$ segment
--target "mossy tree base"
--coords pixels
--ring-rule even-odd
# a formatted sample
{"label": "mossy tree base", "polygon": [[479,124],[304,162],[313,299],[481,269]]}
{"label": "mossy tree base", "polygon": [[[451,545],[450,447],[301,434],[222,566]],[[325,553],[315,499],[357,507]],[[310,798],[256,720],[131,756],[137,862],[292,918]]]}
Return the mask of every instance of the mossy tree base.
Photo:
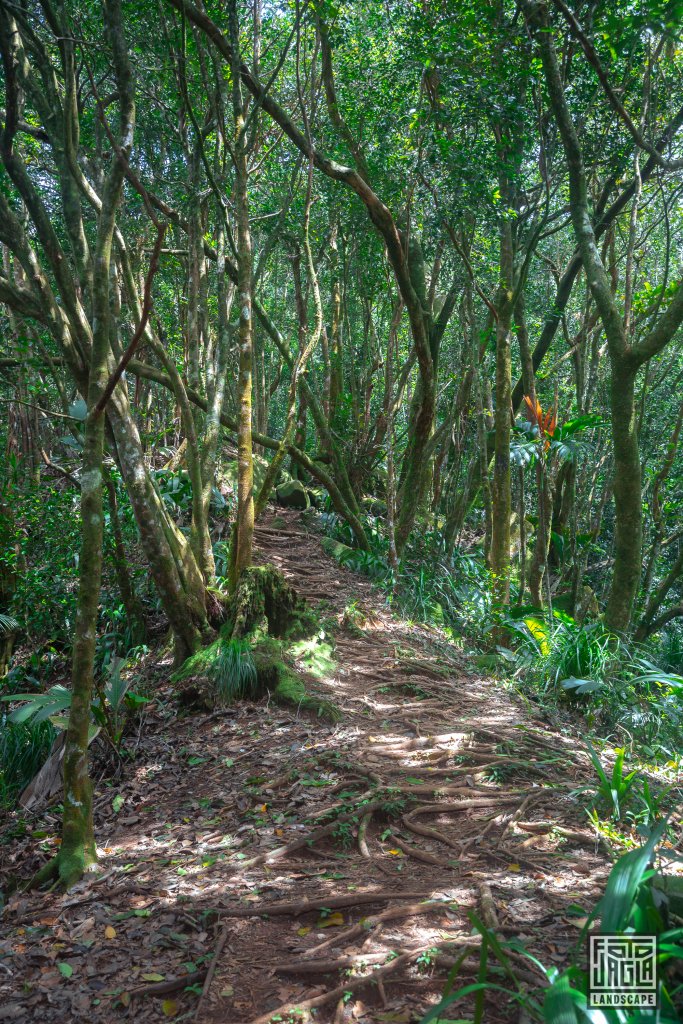
{"label": "mossy tree base", "polygon": [[52,859],[45,864],[30,880],[26,886],[27,890],[33,890],[45,887],[51,882],[50,888],[58,887],[66,892],[74,885],[81,880],[86,872],[97,862],[94,844],[83,850],[75,850],[71,855],[66,851],[62,850]]}
{"label": "mossy tree base", "polygon": [[284,575],[273,565],[249,567],[243,571],[228,611],[228,624],[231,628],[230,638],[245,638],[261,633],[282,639],[295,639],[314,631],[317,626],[317,620],[314,614],[286,581]]}
{"label": "mossy tree base", "polygon": [[340,714],[332,703],[308,694],[304,680],[287,663],[286,648],[290,643],[316,635],[320,629],[320,624],[315,614],[287,583],[282,573],[272,565],[245,568],[235,593],[228,604],[226,621],[215,641],[189,658],[172,678],[174,682],[185,683],[179,692],[179,700],[186,707],[201,707],[211,711],[221,700],[219,678],[229,650],[234,654],[241,648],[254,668],[254,681],[248,691],[250,697],[257,698],[269,692],[277,702],[315,711],[320,716],[335,721]]}

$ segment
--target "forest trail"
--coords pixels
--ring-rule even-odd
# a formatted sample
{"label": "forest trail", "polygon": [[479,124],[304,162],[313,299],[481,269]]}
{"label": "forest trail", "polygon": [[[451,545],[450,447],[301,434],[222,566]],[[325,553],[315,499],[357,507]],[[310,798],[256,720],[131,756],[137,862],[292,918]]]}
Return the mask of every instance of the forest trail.
{"label": "forest trail", "polygon": [[[307,1019],[288,1012],[318,1006],[314,1019],[322,1024],[416,1022],[442,990],[448,967],[469,945],[474,949],[461,971],[471,981],[479,959],[467,911],[497,925],[506,938],[516,936],[547,965],[564,965],[584,923],[575,909],[596,902],[610,866],[586,824],[583,804],[568,794],[591,779],[590,766],[575,738],[535,719],[532,708],[478,672],[437,632],[393,618],[368,581],[336,565],[297,513],[280,511],[256,526],[257,559],[276,563],[303,597],[319,608],[333,632],[334,660],[311,688],[340,707],[343,717],[334,725],[266,703],[242,704],[214,714],[177,718],[171,704],[162,720],[156,711],[147,717],[135,761],[111,787],[97,786],[96,827],[101,859],[99,870],[67,894],[14,894],[4,916],[0,984],[0,1021],[88,1022],[194,1020],[204,1024],[250,1024]],[[4,868],[36,866],[41,839],[35,835],[3,850]],[[519,1010],[501,996],[487,1005],[486,1021],[518,1020]],[[518,957],[519,979],[532,988],[543,980],[531,962]],[[170,695],[169,665],[157,665],[160,690]]]}

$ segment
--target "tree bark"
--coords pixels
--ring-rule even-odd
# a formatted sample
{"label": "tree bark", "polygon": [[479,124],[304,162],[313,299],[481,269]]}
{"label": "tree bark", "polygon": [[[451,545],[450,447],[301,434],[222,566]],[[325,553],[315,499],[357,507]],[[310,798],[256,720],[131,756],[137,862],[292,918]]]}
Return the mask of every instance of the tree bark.
{"label": "tree bark", "polygon": [[230,583],[235,587],[243,570],[252,564],[254,520],[252,422],[252,375],[253,353],[252,292],[252,247],[249,220],[248,179],[246,128],[241,86],[239,47],[239,28],[236,0],[230,0],[228,7],[231,50],[232,92],[234,124],[233,150],[232,154],[235,173],[235,202],[237,221],[237,251],[239,316],[238,437],[238,505]]}
{"label": "tree bark", "polygon": [[510,582],[510,529],[511,507],[510,446],[511,430],[511,331],[513,308],[513,253],[511,223],[504,220],[500,233],[500,286],[497,307],[498,318],[496,324],[496,392],[494,465],[491,489],[492,513],[492,530],[490,560],[495,598],[499,605],[509,604]]}

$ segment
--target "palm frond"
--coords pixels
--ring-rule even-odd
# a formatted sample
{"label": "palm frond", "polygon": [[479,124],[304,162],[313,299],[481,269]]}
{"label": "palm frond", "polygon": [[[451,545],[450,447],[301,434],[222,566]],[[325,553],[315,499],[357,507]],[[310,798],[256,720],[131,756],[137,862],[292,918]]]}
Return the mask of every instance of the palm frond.
{"label": "palm frond", "polygon": [[11,616],[4,613],[0,613],[0,636],[6,636],[19,630],[20,626],[17,620]]}

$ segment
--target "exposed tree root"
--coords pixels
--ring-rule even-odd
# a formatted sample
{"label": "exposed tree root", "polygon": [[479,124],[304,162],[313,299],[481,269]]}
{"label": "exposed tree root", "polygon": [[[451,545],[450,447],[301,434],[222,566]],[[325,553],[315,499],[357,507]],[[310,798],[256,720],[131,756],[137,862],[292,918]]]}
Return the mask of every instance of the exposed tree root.
{"label": "exposed tree root", "polygon": [[495,806],[513,803],[517,801],[518,795],[508,796],[501,794],[490,798],[480,797],[475,797],[452,803],[433,803],[421,805],[410,812],[411,821],[415,816],[428,814],[451,813],[471,808]]}
{"label": "exposed tree root", "polygon": [[65,857],[61,849],[58,854],[50,860],[31,877],[25,886],[25,890],[29,891],[42,888],[51,882],[49,889],[60,888],[66,892],[74,885],[82,879],[85,872],[96,865],[96,861],[91,861],[87,856],[84,863],[82,858]]}
{"label": "exposed tree root", "polygon": [[482,881],[479,886],[480,896],[480,902],[482,919],[488,928],[495,931],[499,928],[499,922],[495,903],[489,883]]}
{"label": "exposed tree root", "polygon": [[[332,814],[339,809],[348,805],[349,799],[343,801],[338,801],[325,807],[320,809],[310,816],[310,821],[315,821]],[[359,811],[355,813],[360,813],[363,809],[360,805],[364,801],[377,796],[376,790],[368,790],[353,798],[359,806]]]}
{"label": "exposed tree root", "polygon": [[531,793],[527,796],[514,813],[506,822],[499,838],[501,843],[511,826],[518,823],[527,810],[535,803],[545,795],[542,791],[538,793]]}
{"label": "exposed tree root", "polygon": [[356,819],[361,812],[368,813],[383,807],[384,801],[376,801],[351,813],[339,816],[334,822],[282,847],[271,850],[252,858],[239,862],[240,869],[244,870],[277,860],[320,840],[328,837],[334,833],[339,825]]}
{"label": "exposed tree root", "polygon": [[59,879],[59,868],[58,855],[50,860],[31,877],[25,887],[26,891],[30,891],[36,889],[41,888],[49,882],[51,882],[56,885]]}
{"label": "exposed tree root", "polygon": [[447,869],[453,869],[454,865],[443,859],[427,851],[422,850],[402,840],[393,834],[392,839],[392,843],[407,855],[412,857],[417,860],[432,865],[437,865]]}
{"label": "exposed tree root", "polygon": [[402,817],[402,823],[407,830],[422,837],[436,840],[453,849],[459,850],[459,845],[441,832],[437,830],[413,821],[411,815],[412,813]]}
{"label": "exposed tree root", "polygon": [[363,816],[359,825],[358,832],[358,847],[362,857],[366,859],[371,859],[371,854],[368,847],[367,840],[367,832],[372,816],[371,812]]}
{"label": "exposed tree root", "polygon": [[548,834],[552,832],[571,841],[589,846],[594,847],[597,841],[596,835],[591,835],[562,827],[555,823],[551,822],[526,822],[516,821],[517,827],[525,831],[536,834]]}
{"label": "exposed tree root", "polygon": [[387,951],[382,952],[373,954],[364,953],[327,960],[300,960],[277,964],[271,968],[275,973],[302,974],[316,975],[321,974],[328,974],[339,970],[362,966],[364,964],[382,963],[387,960]]}
{"label": "exposed tree root", "polygon": [[346,979],[344,983],[328,991],[308,999],[284,1004],[276,1009],[251,1021],[250,1024],[270,1024],[271,1020],[286,1019],[287,1015],[298,1011],[301,1017],[303,1012],[321,1007],[341,999],[347,993],[355,993],[369,984],[377,983],[388,975],[394,973],[431,947],[421,946],[400,955],[383,966],[363,977]]}
{"label": "exposed tree root", "polygon": [[445,733],[445,734],[420,737],[384,737],[382,741],[378,741],[377,749],[383,752],[395,752],[399,750],[410,750],[433,749],[437,743],[445,743],[462,742],[472,735],[468,733]]}
{"label": "exposed tree root", "polygon": [[206,1001],[217,966],[222,952],[230,933],[230,926],[226,923],[221,930],[211,963],[207,971],[205,971],[205,977],[203,986],[194,1017],[196,1021],[200,1021],[203,1008]]}
{"label": "exposed tree root", "polygon": [[289,902],[267,904],[262,907],[250,906],[252,907],[217,908],[216,912],[219,917],[296,916],[313,911],[319,911],[323,908],[330,909],[379,903],[395,900],[427,898],[429,894],[425,892],[405,891],[378,891],[370,893],[350,893],[340,896],[332,896],[323,893],[318,897]]}
{"label": "exposed tree root", "polygon": [[467,786],[442,786],[425,783],[426,784],[402,785],[393,785],[390,789],[403,793],[418,796],[434,795],[455,796],[462,795],[469,796],[474,793],[491,793],[491,788],[477,785]]}
{"label": "exposed tree root", "polygon": [[207,969],[202,969],[176,978],[143,986],[130,990],[129,995],[136,998],[147,996],[160,997],[183,989],[189,985],[197,984],[203,982],[207,975]]}
{"label": "exposed tree root", "polygon": [[306,951],[305,956],[312,956],[332,946],[346,946],[360,936],[365,936],[367,941],[388,921],[398,920],[408,917],[413,917],[436,912],[442,912],[449,909],[449,904],[439,901],[417,903],[406,906],[394,906],[378,914],[370,916],[348,929],[330,937],[318,945]]}

